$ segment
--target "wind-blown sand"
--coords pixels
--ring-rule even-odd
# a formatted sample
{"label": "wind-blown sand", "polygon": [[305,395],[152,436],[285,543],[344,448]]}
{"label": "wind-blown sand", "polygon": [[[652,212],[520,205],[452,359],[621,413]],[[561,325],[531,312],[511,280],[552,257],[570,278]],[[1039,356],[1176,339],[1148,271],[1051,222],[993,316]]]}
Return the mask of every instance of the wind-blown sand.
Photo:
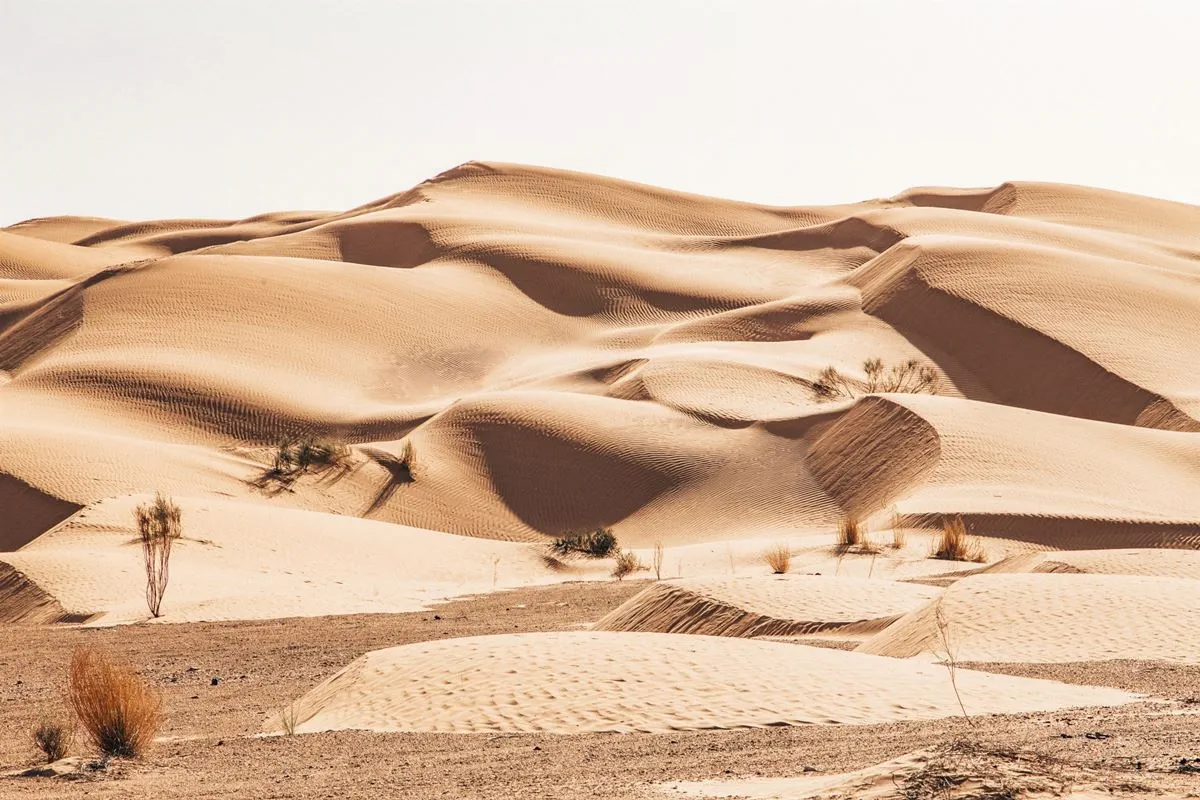
{"label": "wind-blown sand", "polygon": [[[133,509],[163,491],[183,509],[162,616],[179,642],[204,621],[260,620],[298,631],[328,615],[408,613],[454,598],[609,578],[611,559],[547,561],[550,538],[609,526],[659,582],[558,630],[437,642],[416,639],[334,651],[274,700],[302,697],[302,730],[602,731],[934,720],[960,711],[937,656],[1065,673],[1118,659],[1200,664],[1200,384],[1191,365],[1200,349],[1200,208],[1083,187],[1017,182],[984,189],[915,188],[891,198],[834,206],[762,207],[548,168],[469,162],[404,191],[346,211],[271,212],[242,220],[129,221],[76,216],[31,220],[0,230],[0,624],[67,630],[147,621]],[[1120,692],[957,671],[968,709],[979,716],[1127,701]],[[348,469],[267,493],[259,481],[281,439],[329,439],[349,446]],[[890,368],[912,360],[932,371],[933,393],[865,392],[869,359]],[[943,520],[960,515],[984,549],[980,564],[928,558]],[[863,520],[866,546],[837,548],[834,530],[847,515]],[[791,575],[772,577],[763,552],[778,545],[791,552]],[[850,653],[762,639],[825,635]],[[833,397],[819,387],[831,367],[858,388]],[[912,742],[870,764],[930,745]]]}

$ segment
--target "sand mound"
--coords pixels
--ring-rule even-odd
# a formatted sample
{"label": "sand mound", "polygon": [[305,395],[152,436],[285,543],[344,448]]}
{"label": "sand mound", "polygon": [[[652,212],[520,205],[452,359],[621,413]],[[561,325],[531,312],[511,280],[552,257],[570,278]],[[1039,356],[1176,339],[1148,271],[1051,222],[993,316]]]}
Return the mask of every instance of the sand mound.
{"label": "sand mound", "polygon": [[808,462],[818,483],[844,507],[865,512],[893,502],[902,514],[915,519],[950,514],[963,514],[977,533],[1061,548],[1153,546],[1200,547],[1200,496],[1193,488],[1200,477],[1200,441],[1194,434],[1103,423],[994,404],[943,397],[894,394],[864,398],[824,432],[811,448]]}
{"label": "sand mound", "polygon": [[[575,632],[489,636],[421,643],[367,653],[298,700],[292,707],[298,732],[349,729],[392,731],[496,732],[537,731],[564,733],[611,731],[662,731],[802,724],[864,723],[947,717],[959,712],[943,667],[931,664],[882,660],[861,654],[758,640],[649,633]],[[996,713],[1127,702],[1132,696],[1118,691],[961,671],[957,679],[968,709],[975,713]],[[280,731],[280,719],[267,722],[267,730]]]}
{"label": "sand mound", "polygon": [[[777,208],[723,200],[553,169],[472,162],[402,192],[343,212],[281,212],[237,220],[125,221],[75,217],[33,220],[0,230],[0,473],[75,508],[113,496],[154,491],[331,512],[492,539],[534,541],[569,530],[610,524],[635,548],[827,532],[844,512],[874,514],[892,504],[914,525],[946,512],[966,514],[982,533],[1050,547],[1200,545],[1200,447],[1195,440],[1200,390],[1187,364],[1200,343],[1200,209],[1085,188],[1018,183],[977,190],[921,188],[887,199],[840,206]],[[305,481],[287,496],[264,498],[247,484],[279,439],[304,433],[357,445],[365,467],[334,486]],[[872,357],[893,364],[916,358],[935,367],[944,396],[822,400],[812,385],[828,366],[855,378]],[[412,447],[416,481],[400,490],[367,452],[398,454]],[[57,521],[53,515],[4,535],[6,547],[18,546]]]}
{"label": "sand mound", "polygon": [[1151,576],[1200,580],[1200,552],[1169,549],[1148,550],[1142,549],[1104,550],[1051,552],[1037,552],[1018,555],[1001,561],[982,569],[981,573],[1004,573],[1023,572],[1046,573],[1079,573]]}
{"label": "sand mound", "polygon": [[595,630],[677,633],[734,636],[795,636],[834,630],[858,633],[880,630],[903,614],[924,605],[940,594],[938,589],[920,585],[866,579],[801,575],[717,580],[686,580],[655,584],[609,613],[595,625]]}
{"label": "sand mound", "polygon": [[951,585],[937,601],[910,613],[860,646],[858,652],[905,658],[929,652],[944,658],[947,647],[936,616],[940,607],[952,656],[959,661],[1046,663],[1123,659],[1168,660],[1200,664],[1200,641],[1195,634],[1200,624],[1200,581],[1135,575],[1061,574],[989,574],[968,577]]}

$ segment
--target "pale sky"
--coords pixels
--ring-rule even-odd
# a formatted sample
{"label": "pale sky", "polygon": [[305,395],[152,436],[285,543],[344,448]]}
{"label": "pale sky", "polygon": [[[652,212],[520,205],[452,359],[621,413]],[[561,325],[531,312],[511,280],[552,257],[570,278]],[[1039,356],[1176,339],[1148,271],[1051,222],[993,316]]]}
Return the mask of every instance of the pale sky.
{"label": "pale sky", "polygon": [[1081,183],[1200,204],[1200,1],[900,0],[536,2],[426,0],[422,2],[0,0],[0,226],[36,216],[74,214],[133,219],[200,216],[231,218],[284,209],[345,209],[400,190],[467,160],[513,161],[593,172],[705,194],[783,205],[821,204],[889,196],[914,185],[986,186],[1017,179]]}

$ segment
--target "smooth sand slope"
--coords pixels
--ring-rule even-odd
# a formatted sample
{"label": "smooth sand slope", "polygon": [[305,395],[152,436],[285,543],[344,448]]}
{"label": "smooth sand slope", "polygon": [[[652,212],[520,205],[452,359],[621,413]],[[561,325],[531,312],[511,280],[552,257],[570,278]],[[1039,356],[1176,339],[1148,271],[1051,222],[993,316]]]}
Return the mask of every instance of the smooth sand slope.
{"label": "smooth sand slope", "polygon": [[858,578],[797,575],[731,579],[696,579],[656,583],[611,612],[595,624],[595,630],[660,632],[734,636],[794,636],[833,631],[861,633],[880,630],[907,612],[925,605],[941,594],[940,589],[916,584]]}
{"label": "smooth sand slope", "polygon": [[1124,659],[1145,659],[1200,663],[1200,581],[1186,578],[1168,578],[1138,575],[1078,574],[1009,574],[972,575],[949,586],[940,598],[902,618],[858,647],[859,652],[905,658],[929,652],[945,660],[947,653],[957,661],[1053,663]]}
{"label": "smooth sand slope", "polygon": [[[341,213],[290,212],[236,221],[177,220],[142,222],[71,218],[32,220],[0,231],[0,501],[20,508],[6,517],[0,540],[13,550],[89,502],[158,488],[194,497],[219,496],[354,515],[480,537],[530,541],[565,530],[613,524],[632,546],[728,540],[792,529],[828,529],[842,512],[875,513],[894,503],[907,517],[964,512],[1002,536],[1053,547],[1119,546],[1194,546],[1200,521],[1200,448],[1195,439],[1200,392],[1190,362],[1200,343],[1200,209],[1092,189],[1021,182],[984,190],[917,189],[892,198],[842,206],[774,208],[700,197],[573,172],[470,162],[402,193]],[[265,499],[245,483],[279,437],[304,433],[335,438],[393,456],[412,445],[418,481],[392,494],[384,470],[364,470],[340,487],[303,487],[292,497]],[[937,367],[943,397],[821,401],[811,383],[827,365],[855,377],[873,356],[892,364],[914,357]]]}
{"label": "smooth sand slope", "polygon": [[[413,644],[368,653],[303,696],[283,712],[297,732],[349,729],[391,731],[494,732],[544,732],[663,731],[807,724],[854,724],[948,717],[960,712],[944,668],[934,664],[883,659],[863,654],[761,640],[653,633],[565,632],[474,637]],[[962,671],[957,678],[967,708],[977,715],[1126,703],[1135,697],[1121,691]],[[267,722],[267,731],[280,731],[285,723],[279,718]]]}

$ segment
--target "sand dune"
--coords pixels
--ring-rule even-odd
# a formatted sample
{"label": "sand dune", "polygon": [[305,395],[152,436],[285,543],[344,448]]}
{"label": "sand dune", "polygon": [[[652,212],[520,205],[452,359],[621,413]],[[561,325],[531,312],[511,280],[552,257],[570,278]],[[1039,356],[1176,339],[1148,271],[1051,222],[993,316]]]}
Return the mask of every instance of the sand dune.
{"label": "sand dune", "polygon": [[[18,509],[0,517],[0,547],[15,551],[91,503],[160,490],[197,502],[221,501],[316,512],[328,537],[340,530],[330,513],[479,538],[533,543],[572,530],[614,525],[624,546],[686,548],[728,543],[730,574],[753,542],[827,536],[846,512],[921,529],[958,513],[1001,555],[1027,550],[1200,546],[1200,388],[1187,368],[1200,340],[1200,208],[1078,187],[1014,183],[986,189],[917,188],[891,198],[837,206],[769,208],[546,168],[471,162],[397,194],[342,212],[274,212],[240,220],[130,221],[67,217],[33,220],[0,230],[0,502]],[[293,491],[268,498],[251,485],[280,438],[302,434],[352,444],[356,469],[340,482],[302,480]],[[858,379],[871,357],[892,365],[915,358],[935,369],[939,395],[822,399],[813,384],[827,366]],[[388,469],[408,452],[415,481],[399,487]],[[884,559],[883,577],[915,576],[923,570]],[[812,550],[806,570],[826,572],[832,562]]]}
{"label": "sand dune", "polygon": [[907,612],[927,604],[941,593],[938,589],[914,584],[843,577],[803,576],[773,576],[769,578],[706,580],[694,579],[655,584],[599,620],[594,629],[612,631],[639,631],[736,636],[794,636],[830,631],[861,633],[880,630]]}
{"label": "sand dune", "polygon": [[[959,661],[1047,663],[1140,658],[1200,664],[1200,644],[1193,633],[1200,621],[1200,582],[1193,579],[1101,574],[1008,574],[973,575],[952,584],[938,600],[910,613],[861,645],[857,651],[903,658],[931,653],[945,659],[948,640],[951,657]],[[939,609],[946,628],[944,634],[937,618]]]}
{"label": "sand dune", "polygon": [[[297,732],[349,729],[394,731],[497,732],[537,731],[568,733],[615,731],[657,731],[809,724],[859,724],[907,719],[934,719],[960,713],[944,669],[936,665],[901,661],[882,662],[875,656],[782,643],[731,638],[650,633],[576,632],[487,636],[429,642],[369,652],[295,702],[288,712]],[[968,709],[979,714],[1052,709],[1127,702],[1135,697],[1120,691],[961,671],[957,679]],[[282,722],[268,721],[267,730],[279,732]]]}

